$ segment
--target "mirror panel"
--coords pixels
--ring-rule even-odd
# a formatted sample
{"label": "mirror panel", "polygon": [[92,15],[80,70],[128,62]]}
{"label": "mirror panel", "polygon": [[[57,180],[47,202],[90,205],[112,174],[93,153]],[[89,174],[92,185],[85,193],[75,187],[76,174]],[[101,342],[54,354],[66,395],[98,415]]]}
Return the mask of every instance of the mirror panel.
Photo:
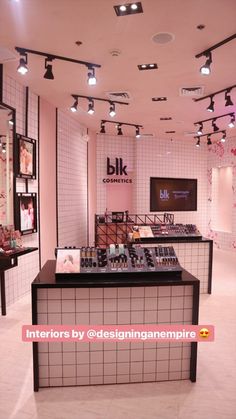
{"label": "mirror panel", "polygon": [[0,225],[14,225],[13,209],[14,205],[13,189],[13,160],[14,137],[15,115],[15,110],[2,103],[0,103]]}

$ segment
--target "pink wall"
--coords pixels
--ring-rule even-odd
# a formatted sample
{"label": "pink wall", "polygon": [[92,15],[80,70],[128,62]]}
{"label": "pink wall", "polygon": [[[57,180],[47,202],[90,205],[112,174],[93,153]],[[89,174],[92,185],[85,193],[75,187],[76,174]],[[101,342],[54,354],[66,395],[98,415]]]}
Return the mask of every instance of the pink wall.
{"label": "pink wall", "polygon": [[[228,135],[225,143],[218,143],[214,144],[208,148],[208,207],[209,207],[207,212],[208,216],[209,233],[209,237],[213,239],[216,246],[224,250],[231,250],[236,251],[236,136],[230,137]],[[229,197],[225,198],[226,190],[221,189],[219,197],[222,203],[227,202],[227,206],[229,212],[226,216],[226,220],[231,216],[231,220],[230,224],[224,226],[219,229],[215,224],[216,219],[223,216],[219,211],[218,206],[214,204],[214,199],[217,194],[216,187],[217,186],[214,181],[214,172],[219,168],[224,172],[223,168],[230,168],[229,171],[232,171],[232,182],[229,202]],[[231,204],[231,209],[229,208]]]}
{"label": "pink wall", "polygon": [[49,259],[54,259],[54,249],[56,246],[56,112],[56,108],[41,98],[40,103],[40,183],[40,218],[41,236],[40,234],[41,242],[41,260],[42,266]]}
{"label": "pink wall", "polygon": [[96,184],[96,133],[92,131],[89,131],[88,152],[88,205],[89,213],[88,217],[89,231],[89,243],[91,246],[94,242],[94,216],[96,212],[97,191]]}

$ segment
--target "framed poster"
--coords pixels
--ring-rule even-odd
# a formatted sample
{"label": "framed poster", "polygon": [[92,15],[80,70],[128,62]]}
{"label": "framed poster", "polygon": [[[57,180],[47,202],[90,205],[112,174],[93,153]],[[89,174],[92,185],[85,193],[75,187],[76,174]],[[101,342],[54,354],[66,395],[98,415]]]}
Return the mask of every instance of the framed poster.
{"label": "framed poster", "polygon": [[56,273],[56,274],[73,273],[79,273],[80,271],[80,249],[57,249]]}
{"label": "framed poster", "polygon": [[22,235],[31,234],[37,232],[37,197],[36,193],[16,193],[15,206],[15,228],[20,231]]}
{"label": "framed poster", "polygon": [[16,148],[16,176],[22,178],[36,179],[36,140],[23,136],[19,134],[16,134],[16,143],[17,141]]}

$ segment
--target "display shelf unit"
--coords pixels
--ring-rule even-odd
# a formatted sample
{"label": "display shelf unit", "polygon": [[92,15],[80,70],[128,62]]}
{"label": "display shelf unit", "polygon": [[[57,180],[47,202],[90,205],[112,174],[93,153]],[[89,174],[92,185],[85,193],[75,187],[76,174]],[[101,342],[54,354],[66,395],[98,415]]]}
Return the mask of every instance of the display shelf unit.
{"label": "display shelf unit", "polygon": [[117,218],[116,215],[117,213],[95,215],[95,247],[101,247],[106,248],[108,245],[113,243],[118,244],[123,243],[127,243],[128,239],[128,234],[132,232],[132,227],[134,226],[164,224],[174,224],[174,215],[169,213],[157,214],[130,214],[125,212],[118,214],[122,214],[122,218]]}

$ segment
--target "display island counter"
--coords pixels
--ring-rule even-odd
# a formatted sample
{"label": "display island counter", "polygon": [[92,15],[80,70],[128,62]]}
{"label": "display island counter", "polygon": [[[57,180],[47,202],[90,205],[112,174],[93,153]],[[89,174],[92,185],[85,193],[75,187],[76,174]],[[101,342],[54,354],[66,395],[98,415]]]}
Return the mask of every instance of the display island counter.
{"label": "display island counter", "polygon": [[[49,260],[44,266],[32,284],[32,325],[123,325],[148,324],[152,325],[169,324],[198,324],[199,298],[199,280],[183,269],[181,276],[176,276],[174,272],[166,276],[164,272],[140,272],[136,275],[128,273],[117,275],[113,273],[79,275],[57,280],[55,274],[56,260]],[[91,385],[180,380],[189,379],[196,382],[197,342],[124,342],[33,342],[34,386],[35,391],[43,387]]]}

